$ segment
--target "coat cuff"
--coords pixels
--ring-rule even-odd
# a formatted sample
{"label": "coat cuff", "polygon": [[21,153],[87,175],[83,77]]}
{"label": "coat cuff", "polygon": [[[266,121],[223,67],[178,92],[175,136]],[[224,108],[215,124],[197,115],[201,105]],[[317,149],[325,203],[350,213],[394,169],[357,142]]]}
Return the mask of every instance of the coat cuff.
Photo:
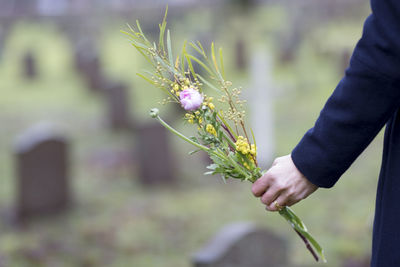
{"label": "coat cuff", "polygon": [[329,166],[329,162],[325,162],[328,161],[315,155],[317,155],[310,144],[307,144],[307,141],[304,137],[297,146],[292,151],[291,155],[293,162],[299,171],[313,184],[319,187],[325,188],[329,188],[333,187],[338,180],[342,174],[336,174],[331,170],[327,170],[325,166]]}

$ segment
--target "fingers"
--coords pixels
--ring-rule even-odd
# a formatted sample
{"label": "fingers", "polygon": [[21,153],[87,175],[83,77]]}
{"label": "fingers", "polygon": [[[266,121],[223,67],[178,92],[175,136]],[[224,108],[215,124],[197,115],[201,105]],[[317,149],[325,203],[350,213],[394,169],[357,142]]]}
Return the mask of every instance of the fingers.
{"label": "fingers", "polygon": [[300,200],[296,200],[291,198],[286,194],[281,194],[273,201],[270,204],[266,205],[266,209],[270,211],[277,211],[281,210],[284,206],[291,206],[298,202]]}
{"label": "fingers", "polygon": [[252,186],[252,192],[255,197],[259,197],[263,195],[269,187],[269,178],[267,174],[256,180]]}
{"label": "fingers", "polygon": [[[289,207],[295,204],[304,199],[309,195],[317,189],[314,189],[310,191],[306,188],[304,189],[299,191],[295,191],[291,189],[281,189],[280,191],[276,191],[276,193],[272,192],[271,193],[267,192],[262,196],[262,202],[266,205],[266,209],[270,211],[279,211],[282,207],[287,206]],[[271,197],[267,194],[274,195],[275,197]]]}
{"label": "fingers", "polygon": [[271,188],[261,197],[260,201],[268,207],[272,206],[274,201],[277,199],[280,193],[280,192],[275,189],[275,188]]}
{"label": "fingers", "polygon": [[[303,199],[315,191],[318,187],[307,180],[305,176],[297,169],[292,160],[290,154],[276,159],[273,163],[272,167],[260,178],[252,185],[252,192],[256,197],[260,197],[262,203],[265,204],[267,209],[271,211],[278,211],[283,206],[291,206]],[[275,200],[278,204],[274,204]]]}

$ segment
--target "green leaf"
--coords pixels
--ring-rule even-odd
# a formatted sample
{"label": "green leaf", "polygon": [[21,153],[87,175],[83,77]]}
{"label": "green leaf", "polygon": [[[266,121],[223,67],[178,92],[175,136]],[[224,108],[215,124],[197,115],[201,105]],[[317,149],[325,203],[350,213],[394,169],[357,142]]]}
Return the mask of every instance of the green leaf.
{"label": "green leaf", "polygon": [[212,42],[211,45],[212,61],[213,59],[214,66],[218,74],[219,70],[218,65],[216,59],[215,53],[214,42]]}
{"label": "green leaf", "polygon": [[182,45],[181,60],[181,73],[184,77],[185,75],[185,51],[187,42],[185,39],[183,46]]}
{"label": "green leaf", "polygon": [[211,45],[212,60],[217,74],[220,79],[221,80],[223,81],[224,80],[220,73],[218,65],[215,54],[215,49],[213,41]]}
{"label": "green leaf", "polygon": [[152,80],[143,75],[139,73],[137,73],[137,75],[145,80],[153,85],[156,85]]}
{"label": "green leaf", "polygon": [[200,143],[196,137],[192,136],[188,138],[194,142],[199,143]]}
{"label": "green leaf", "polygon": [[120,32],[124,34],[129,36],[130,37],[134,39],[135,39],[139,38],[135,35],[131,33],[127,32],[123,30],[120,30]]}
{"label": "green leaf", "polygon": [[203,47],[200,41],[197,41],[197,44],[202,51],[203,56],[206,58],[207,58],[207,56]]}
{"label": "green leaf", "polygon": [[191,42],[191,43],[188,44],[190,45],[201,55],[206,58],[207,57],[204,50],[200,49],[202,48],[196,45],[196,44]]}
{"label": "green leaf", "polygon": [[252,136],[253,142],[255,146],[256,147],[257,147],[256,142],[255,136],[253,131],[251,127],[250,129]]}
{"label": "green leaf", "polygon": [[286,207],[280,211],[279,210],[279,214],[285,218],[295,230],[299,231],[311,244],[315,249],[321,258],[323,262],[326,262],[326,260],[323,249],[322,248],[319,244],[311,235],[307,230],[304,224],[299,218],[289,207]]}
{"label": "green leaf", "polygon": [[191,60],[188,56],[188,55],[186,51],[186,45],[185,43],[184,50],[184,54],[186,58],[186,60],[188,64],[189,69],[191,72],[194,78],[197,78],[196,74],[193,67]]}
{"label": "green leaf", "polygon": [[228,129],[237,140],[237,136],[238,137],[236,133],[237,132],[234,132],[230,125],[229,125],[223,117],[222,114],[218,114],[218,117],[222,122]]}
{"label": "green leaf", "polygon": [[206,167],[208,169],[213,170],[217,169],[218,165],[214,163],[215,164],[211,164]]}
{"label": "green leaf", "polygon": [[222,48],[220,48],[219,51],[220,62],[222,75],[223,79],[225,79],[225,74],[224,65],[223,61]]}
{"label": "green leaf", "polygon": [[169,60],[171,67],[174,67],[174,63],[173,59],[172,48],[171,43],[170,32],[168,29],[167,34],[167,44],[168,54]]}
{"label": "green leaf", "polygon": [[203,151],[201,150],[193,150],[195,151],[191,151],[187,154],[192,155],[200,151]]}
{"label": "green leaf", "polygon": [[163,21],[162,22],[159,26],[160,30],[159,41],[159,48],[162,49],[163,54],[165,55],[165,51],[164,40],[165,32],[167,23],[166,20],[168,12],[168,6],[167,4]]}
{"label": "green leaf", "polygon": [[293,212],[293,210],[288,207],[286,207],[287,211],[292,217],[300,226],[304,231],[307,231],[307,229],[305,225],[301,219]]}
{"label": "green leaf", "polygon": [[200,65],[211,75],[213,75],[213,73],[210,68],[207,67],[202,61],[195,57],[189,54],[186,54],[186,56],[190,58],[190,59],[195,61]]}
{"label": "green leaf", "polygon": [[151,46],[151,42],[149,41],[148,40],[145,36],[141,28],[140,24],[138,20],[136,20],[137,27],[139,31],[141,36],[148,46]]}
{"label": "green leaf", "polygon": [[197,74],[197,77],[204,83],[212,89],[218,92],[221,92],[221,90],[209,82],[199,74]]}

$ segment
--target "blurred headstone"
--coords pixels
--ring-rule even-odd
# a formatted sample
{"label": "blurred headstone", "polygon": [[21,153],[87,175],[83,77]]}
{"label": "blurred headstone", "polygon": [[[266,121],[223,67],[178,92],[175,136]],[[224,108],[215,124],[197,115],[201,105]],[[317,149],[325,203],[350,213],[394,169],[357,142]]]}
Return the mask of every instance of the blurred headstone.
{"label": "blurred headstone", "polygon": [[32,51],[28,51],[24,54],[23,59],[23,74],[26,79],[32,80],[36,78],[38,74],[37,71],[37,62],[35,57]]}
{"label": "blurred headstone", "polygon": [[293,62],[296,57],[296,53],[297,55],[298,48],[301,42],[301,34],[294,31],[293,30],[291,34],[290,35],[282,37],[280,43],[280,61],[284,63],[288,63]]}
{"label": "blurred headstone", "polygon": [[204,247],[193,256],[193,267],[288,267],[289,263],[287,262],[288,250],[287,242],[282,238],[274,233],[266,229],[260,229],[249,223],[235,223],[224,227],[205,247]]}
{"label": "blurred headstone", "polygon": [[173,156],[169,147],[167,137],[167,131],[163,126],[158,123],[151,123],[138,126],[136,131],[138,139],[138,145],[137,150],[140,169],[140,179],[141,183],[147,185],[170,184],[175,181],[173,161]]}
{"label": "blurred headstone", "polygon": [[126,84],[118,82],[109,82],[105,88],[106,98],[108,113],[107,117],[111,128],[114,129],[130,129],[132,125],[132,121],[130,116],[129,107],[129,103],[128,88]]}
{"label": "blurred headstone", "polygon": [[304,17],[303,10],[304,12],[308,11],[303,2],[296,3],[296,6],[291,3],[287,2],[285,3],[291,7],[287,7],[289,14],[289,18],[288,22],[290,25],[289,31],[285,31],[281,37],[280,35],[279,46],[280,53],[279,57],[280,61],[284,63],[290,63],[296,58],[298,50],[303,39],[308,30],[308,21],[309,17]]}
{"label": "blurred headstone", "polygon": [[102,69],[101,64],[100,58],[95,48],[91,47],[91,43],[85,41],[76,46],[75,55],[75,65],[78,71],[86,82],[89,89],[94,92],[98,92],[104,90],[105,80],[105,76]]}
{"label": "blurred headstone", "polygon": [[242,70],[243,70],[247,67],[246,46],[245,40],[241,39],[243,38],[238,38],[240,39],[237,39],[235,47],[236,53],[236,65],[237,69]]}
{"label": "blurred headstone", "polygon": [[69,184],[68,177],[69,173],[68,164],[68,142],[64,136],[56,132],[53,126],[45,124],[40,124],[25,132],[17,139],[16,146],[16,158],[17,190],[16,217],[17,221],[26,221],[33,217],[58,213],[63,211],[68,207],[69,201]]}
{"label": "blurred headstone", "polygon": [[250,99],[251,103],[251,123],[257,142],[258,157],[257,157],[259,165],[263,168],[267,168],[271,161],[274,154],[275,147],[274,142],[274,124],[273,101],[273,84],[271,75],[272,71],[271,60],[264,51],[259,51],[252,55],[251,62],[250,77],[251,75],[251,95]]}

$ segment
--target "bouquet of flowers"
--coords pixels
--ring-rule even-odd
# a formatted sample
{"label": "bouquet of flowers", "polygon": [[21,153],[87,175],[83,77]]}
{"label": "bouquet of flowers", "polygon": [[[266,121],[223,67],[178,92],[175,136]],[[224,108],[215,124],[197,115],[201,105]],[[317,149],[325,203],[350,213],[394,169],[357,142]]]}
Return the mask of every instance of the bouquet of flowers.
{"label": "bouquet of flowers", "polygon": [[[220,174],[224,180],[230,178],[238,179],[244,181],[254,182],[266,172],[258,168],[257,157],[257,147],[253,132],[247,128],[245,121],[244,100],[240,99],[241,89],[235,88],[225,76],[222,49],[216,53],[214,43],[211,44],[211,50],[208,54],[200,42],[184,43],[181,53],[174,58],[172,51],[170,32],[166,27],[167,8],[163,21],[159,24],[160,32],[158,44],[149,41],[143,32],[138,21],[136,21],[136,29],[128,25],[129,31],[121,31],[130,37],[130,42],[148,62],[153,70],[138,75],[156,87],[164,91],[167,96],[161,103],[175,103],[181,106],[186,112],[183,118],[187,123],[197,127],[197,136],[187,137],[173,128],[160,117],[159,110],[155,108],[151,109],[150,116],[158,120],[165,128],[198,149],[192,153],[203,150],[208,154],[213,163],[207,167],[209,170],[206,175]],[[307,248],[312,254],[317,262],[320,258],[326,262],[322,248],[311,235],[302,221],[289,207],[282,207],[279,213],[291,226],[304,242]],[[213,97],[207,95],[204,90],[206,88],[212,89],[219,93],[219,98],[215,101]],[[208,77],[204,77],[194,70],[194,61],[203,68]],[[197,54],[191,54],[186,50],[190,46]]]}

